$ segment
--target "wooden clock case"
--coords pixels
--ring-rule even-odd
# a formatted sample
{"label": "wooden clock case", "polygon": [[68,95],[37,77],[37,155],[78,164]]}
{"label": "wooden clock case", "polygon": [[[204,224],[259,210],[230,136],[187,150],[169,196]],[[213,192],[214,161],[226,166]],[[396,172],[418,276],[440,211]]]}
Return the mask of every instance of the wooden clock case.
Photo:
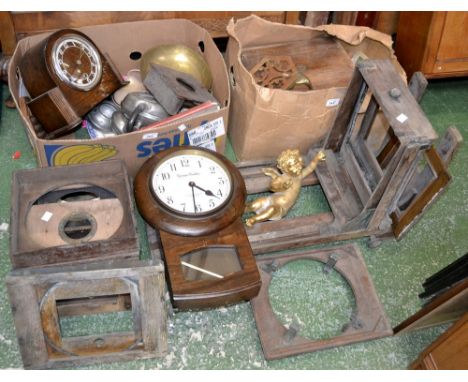
{"label": "wooden clock case", "polygon": [[[168,282],[174,307],[184,309],[211,308],[251,299],[257,295],[261,287],[260,275],[241,219],[244,209],[246,194],[246,190],[243,178],[235,166],[225,158],[220,155],[206,149],[196,148],[208,152],[218,158],[228,170],[232,178],[233,188],[230,198],[224,206],[208,215],[196,217],[181,217],[158,204],[151,190],[151,177],[156,164],[166,156],[187,148],[181,147],[175,147],[155,155],[146,161],[135,178],[134,187],[136,200],[139,210],[147,222],[153,227],[159,230],[168,276]],[[226,275],[223,279],[212,280],[187,280],[182,272],[181,257],[194,251],[207,247],[224,249],[229,248],[235,248],[242,270]]]}
{"label": "wooden clock case", "polygon": [[[18,71],[30,96],[27,105],[33,115],[42,126],[43,131],[38,131],[38,135],[44,138],[54,138],[69,133],[81,123],[81,117],[99,103],[125,84],[120,74],[110,61],[86,35],[78,31],[70,29],[63,29],[52,34],[26,52],[18,66]],[[52,51],[55,41],[67,34],[81,36],[92,43],[99,55],[102,65],[102,73],[100,81],[92,89],[85,91],[74,88],[62,81],[53,69],[52,56]]]}

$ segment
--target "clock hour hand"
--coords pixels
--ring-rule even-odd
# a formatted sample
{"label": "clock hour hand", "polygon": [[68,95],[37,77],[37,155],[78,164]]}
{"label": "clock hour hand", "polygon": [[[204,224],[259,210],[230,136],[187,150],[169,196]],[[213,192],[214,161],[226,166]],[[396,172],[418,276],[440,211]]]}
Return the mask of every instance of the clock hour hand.
{"label": "clock hour hand", "polygon": [[219,199],[219,197],[213,194],[214,193],[210,190],[206,190],[197,185],[196,184],[196,183],[192,181],[188,184],[193,188],[194,187],[204,192],[205,194],[205,195],[214,197]]}

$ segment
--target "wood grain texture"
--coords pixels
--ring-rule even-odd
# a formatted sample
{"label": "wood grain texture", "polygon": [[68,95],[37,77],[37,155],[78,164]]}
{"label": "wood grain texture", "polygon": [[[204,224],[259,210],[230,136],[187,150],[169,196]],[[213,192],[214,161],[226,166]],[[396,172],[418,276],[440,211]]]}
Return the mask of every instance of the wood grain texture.
{"label": "wood grain texture", "polygon": [[[172,234],[161,230],[160,234],[168,275],[168,282],[174,307],[182,309],[212,308],[249,300],[257,295],[261,285],[259,272],[241,219],[237,218],[232,224],[216,233],[194,237],[186,237]],[[242,270],[228,274],[221,279],[197,280],[187,280],[184,276],[181,261],[182,256],[196,249],[225,245],[235,246]]]}
{"label": "wood grain texture", "polygon": [[5,55],[11,56],[13,53],[16,46],[16,37],[14,28],[14,24],[11,12],[2,11],[0,14],[0,42],[1,52]]}
{"label": "wood grain texture", "polygon": [[[92,164],[61,167],[55,167],[18,171],[14,173],[12,182],[11,221],[10,259],[14,268],[53,266],[67,264],[76,264],[115,258],[125,259],[138,258],[139,254],[139,243],[136,231],[136,223],[127,170],[121,160],[112,160]],[[108,239],[69,244],[55,245],[51,243],[45,246],[41,244],[31,245],[27,222],[32,205],[42,196],[51,191],[73,189],[83,189],[83,185],[91,185],[101,187],[112,193],[120,203],[123,213],[123,218],[117,230]],[[83,209],[79,202],[72,202],[77,213],[85,213],[93,215],[93,211],[87,211]],[[105,226],[105,221],[96,222]],[[116,218],[111,210],[107,212]],[[59,231],[54,233],[59,236]]]}
{"label": "wood grain texture", "polygon": [[[438,137],[418,103],[409,91],[406,85],[397,73],[389,60],[367,60],[362,62],[361,72],[365,81],[372,84],[371,90],[379,105],[384,113],[396,136],[403,142],[410,139],[422,145],[428,145]],[[398,96],[391,96],[390,91],[396,89]],[[396,119],[403,114],[407,118],[402,121]]]}
{"label": "wood grain texture", "polygon": [[[234,165],[224,157],[209,150],[198,148],[175,147],[155,155],[146,161],[136,176],[134,184],[136,201],[142,215],[150,226],[159,230],[168,276],[168,282],[174,307],[181,309],[211,308],[250,299],[257,294],[260,286],[260,279],[251,248],[242,222],[240,218],[244,211],[246,192],[244,181],[240,173]],[[194,217],[181,216],[168,210],[158,202],[151,191],[151,181],[154,170],[160,161],[173,155],[196,152],[216,158],[230,173],[232,181],[232,194],[224,207],[206,216]],[[235,247],[241,266],[241,270],[228,274],[223,279],[190,280],[185,277],[182,268],[181,257],[196,250],[213,247],[227,245]]]}
{"label": "wood grain texture", "polygon": [[409,367],[410,369],[435,370],[466,370],[468,367],[468,313],[465,313],[460,319],[423,351],[420,355]]}
{"label": "wood grain texture", "polygon": [[214,37],[227,37],[226,26],[231,18],[239,19],[248,16],[253,13],[268,20],[283,23],[297,24],[299,20],[299,12],[295,11],[183,11],[172,11],[146,12],[133,11],[105,12],[101,11],[91,12],[51,12],[8,12],[8,16],[11,18],[14,25],[14,33],[17,39],[20,39],[30,35],[58,29],[69,28],[78,28],[84,26],[119,23],[126,22],[146,20],[154,20],[180,18],[188,19],[196,23],[207,30]]}
{"label": "wood grain texture", "polygon": [[63,36],[75,34],[89,40],[83,33],[69,29],[65,29],[54,33],[24,53],[18,67],[25,86],[30,96],[30,100],[27,103],[35,117],[47,133],[55,132],[64,127],[63,133],[69,132],[71,128],[79,126],[80,118],[119,88],[124,85],[121,75],[113,67],[106,56],[104,56],[96,45],[92,43],[96,48],[102,64],[102,73],[100,81],[90,90],[84,91],[73,88],[59,78],[54,69],[54,65],[52,60],[54,43]]}
{"label": "wood grain texture", "polygon": [[465,42],[459,37],[468,33],[468,12],[401,12],[397,31],[396,54],[398,59],[409,76],[416,71],[421,71],[429,78],[436,78],[458,76],[465,76],[468,72],[468,52]]}

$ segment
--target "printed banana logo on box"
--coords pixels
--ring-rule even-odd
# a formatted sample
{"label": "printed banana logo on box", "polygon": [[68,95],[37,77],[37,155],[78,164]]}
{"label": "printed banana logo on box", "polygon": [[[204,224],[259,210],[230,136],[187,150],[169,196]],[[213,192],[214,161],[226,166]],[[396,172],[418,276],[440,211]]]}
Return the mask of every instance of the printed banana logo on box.
{"label": "printed banana logo on box", "polygon": [[44,145],[45,151],[48,164],[51,166],[58,166],[90,163],[97,162],[111,158],[117,155],[118,151],[115,146],[111,145],[93,144],[81,144],[77,145],[68,146],[60,145]]}

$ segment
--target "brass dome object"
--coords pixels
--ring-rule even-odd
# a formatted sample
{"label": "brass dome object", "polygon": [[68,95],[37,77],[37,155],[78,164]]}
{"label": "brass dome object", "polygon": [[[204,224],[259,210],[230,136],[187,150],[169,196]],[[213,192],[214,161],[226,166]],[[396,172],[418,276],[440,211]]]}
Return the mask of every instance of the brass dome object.
{"label": "brass dome object", "polygon": [[209,66],[203,57],[196,51],[182,44],[170,44],[166,45],[162,45],[152,48],[144,53],[141,60],[140,68],[142,80],[144,80],[149,70],[151,62],[171,68],[175,70],[189,74],[195,78],[207,89],[211,89],[212,83],[212,75]]}

